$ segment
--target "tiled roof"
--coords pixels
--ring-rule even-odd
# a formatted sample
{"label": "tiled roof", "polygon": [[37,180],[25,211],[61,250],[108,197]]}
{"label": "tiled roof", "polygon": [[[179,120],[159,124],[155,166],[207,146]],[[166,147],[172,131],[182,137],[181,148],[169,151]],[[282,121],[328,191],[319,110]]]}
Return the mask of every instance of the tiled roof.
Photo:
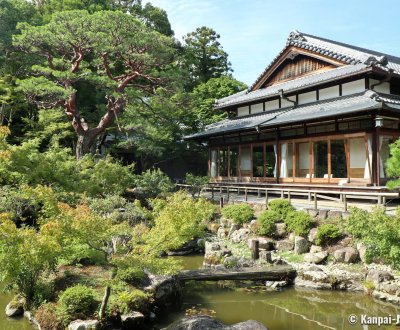
{"label": "tiled roof", "polygon": [[382,102],[395,105],[400,104],[400,98],[395,96],[384,94],[380,94],[370,90],[364,92],[346,96],[339,97],[323,101],[319,101],[295,107],[290,107],[273,111],[263,112],[259,114],[242,117],[236,117],[231,119],[227,119],[207,126],[204,131],[186,137],[186,139],[193,139],[218,135],[222,133],[226,133],[261,127],[275,126],[290,123],[302,122],[313,119],[328,117],[356,112],[366,110],[376,109],[382,107]]}
{"label": "tiled roof", "polygon": [[232,104],[239,105],[251,101],[256,101],[272,96],[279,95],[279,90],[283,89],[287,93],[301,88],[305,88],[322,82],[326,82],[338,79],[339,78],[362,72],[370,69],[364,64],[358,64],[356,65],[348,65],[302,77],[285,82],[273,85],[269,87],[256,90],[252,92],[243,91],[221,99],[216,102],[215,108],[222,108]]}
{"label": "tiled roof", "polygon": [[[253,101],[266,97],[277,95],[279,89],[283,89],[286,93],[320,83],[325,82],[367,70],[372,66],[387,70],[392,69],[395,73],[400,74],[400,58],[395,56],[334,41],[295,31],[289,34],[286,45],[283,49],[272,61],[265,69],[248,90],[217,100],[215,108],[222,108],[233,105],[239,105],[246,102]],[[254,91],[251,91],[254,87],[277,60],[286,50],[289,46],[293,46],[314,52],[343,62],[348,65],[330,70],[309,75],[271,86]]]}

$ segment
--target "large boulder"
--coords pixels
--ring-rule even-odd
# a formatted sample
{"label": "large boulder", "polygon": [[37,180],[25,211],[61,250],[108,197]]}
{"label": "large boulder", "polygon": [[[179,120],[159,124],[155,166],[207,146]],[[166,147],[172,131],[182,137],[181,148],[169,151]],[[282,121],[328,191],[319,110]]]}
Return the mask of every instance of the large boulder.
{"label": "large boulder", "polygon": [[126,330],[133,329],[137,329],[143,326],[144,320],[144,316],[141,312],[134,311],[127,314],[123,314],[121,317],[122,325],[122,329]]}
{"label": "large boulder", "polygon": [[322,252],[322,247],[316,245],[312,245],[310,248],[310,253],[315,253]]}
{"label": "large boulder", "polygon": [[235,243],[246,242],[250,236],[251,233],[249,228],[243,228],[233,231],[230,237],[231,241]]}
{"label": "large boulder", "polygon": [[275,233],[276,237],[283,237],[287,235],[286,224],[284,223],[276,223],[276,231]]}
{"label": "large boulder", "polygon": [[220,227],[217,231],[217,237],[222,239],[227,237],[227,231],[224,227]]}
{"label": "large boulder", "polygon": [[276,242],[275,246],[276,250],[281,251],[289,251],[293,250],[294,246],[294,242],[290,240],[286,239],[288,240],[281,240]]}
{"label": "large boulder", "polygon": [[381,283],[387,281],[393,280],[394,278],[392,274],[387,271],[376,269],[370,269],[365,280],[373,282],[375,286],[377,286]]}
{"label": "large boulder", "polygon": [[267,330],[267,328],[259,322],[252,320],[247,321],[228,326],[220,322],[209,316],[204,315],[195,316],[185,317],[173,323],[166,328],[168,330]]}
{"label": "large boulder", "polygon": [[308,238],[308,239],[311,243],[315,243],[315,240],[317,236],[318,230],[317,228],[312,228],[309,233]]}
{"label": "large boulder", "polygon": [[364,244],[360,242],[361,243],[357,243],[357,249],[359,253],[360,260],[364,263],[366,262],[366,258],[367,248]]}
{"label": "large boulder", "polygon": [[298,254],[303,254],[308,252],[310,248],[310,244],[309,244],[308,240],[300,236],[296,236],[295,238],[294,245],[294,252]]}
{"label": "large boulder", "polygon": [[75,320],[68,325],[68,330],[94,330],[99,328],[100,322],[97,320]]}
{"label": "large boulder", "polygon": [[165,307],[169,307],[172,305],[179,303],[181,296],[182,289],[178,279],[173,276],[153,275],[155,274],[148,274],[151,283],[149,286],[145,287],[145,291],[153,293],[154,301],[154,305],[162,308]]}
{"label": "large boulder", "polygon": [[359,258],[359,254],[357,250],[351,247],[347,247],[336,250],[333,255],[336,262],[343,263],[353,263],[357,262]]}
{"label": "large boulder", "polygon": [[24,314],[24,307],[25,301],[23,298],[16,296],[11,302],[7,304],[5,309],[5,313],[7,317],[18,317]]}
{"label": "large boulder", "polygon": [[325,251],[320,251],[322,252],[312,253],[308,253],[304,255],[304,261],[310,263],[319,264],[325,261],[328,255],[329,254]]}

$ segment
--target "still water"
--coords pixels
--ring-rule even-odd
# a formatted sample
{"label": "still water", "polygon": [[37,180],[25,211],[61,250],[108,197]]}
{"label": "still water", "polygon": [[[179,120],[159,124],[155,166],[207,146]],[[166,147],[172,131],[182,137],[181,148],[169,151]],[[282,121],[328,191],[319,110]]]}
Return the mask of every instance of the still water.
{"label": "still water", "polygon": [[3,291],[3,287],[4,286],[0,285],[0,330],[30,330],[34,329],[27,319],[23,317],[19,318],[13,318],[13,319],[6,317],[5,313],[4,311],[6,306],[10,301],[12,299],[13,295],[4,293]]}
{"label": "still water", "polygon": [[[395,317],[400,310],[397,306],[374,299],[362,293],[314,290],[294,288],[289,288],[280,292],[268,291],[247,290],[243,288],[236,288],[230,283],[226,285],[213,282],[188,282],[184,288],[183,305],[180,311],[170,313],[163,318],[161,326],[164,326],[184,316],[186,309],[214,311],[213,315],[222,322],[229,324],[240,322],[250,319],[258,320],[271,330],[298,330],[321,329],[369,329],[397,329],[393,326],[363,326],[358,323],[352,326],[348,321],[349,316],[353,314],[359,317],[363,314],[371,316],[384,316],[391,315]],[[201,267],[201,259],[194,257],[180,257],[186,269],[193,269]]]}

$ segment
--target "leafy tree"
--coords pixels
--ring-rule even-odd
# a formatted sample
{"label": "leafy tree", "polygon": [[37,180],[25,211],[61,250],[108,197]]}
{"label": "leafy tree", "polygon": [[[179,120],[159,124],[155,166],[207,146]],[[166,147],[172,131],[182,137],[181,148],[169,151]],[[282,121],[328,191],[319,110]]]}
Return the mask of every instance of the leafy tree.
{"label": "leafy tree", "polygon": [[229,76],[220,76],[222,77],[212,78],[205,82],[195,87],[192,93],[193,97],[193,105],[192,105],[198,121],[197,125],[201,128],[212,123],[226,118],[226,113],[217,112],[213,106],[216,100],[239,92],[245,89],[247,86],[243,83]]}
{"label": "leafy tree", "polygon": [[59,256],[62,250],[58,240],[59,227],[57,223],[53,222],[43,225],[39,233],[34,229],[26,227],[18,229],[14,223],[9,219],[7,215],[1,214],[0,237],[0,275],[2,280],[17,288],[19,293],[22,294],[29,306],[33,299],[39,283],[41,276],[51,271],[55,270]]}
{"label": "leafy tree", "polygon": [[185,63],[189,70],[192,82],[192,86],[196,86],[197,84],[207,82],[209,79],[219,77],[227,74],[232,71],[230,62],[228,60],[228,54],[223,49],[219,41],[220,35],[216,33],[213,29],[204,26],[198,28],[194,31],[184,36],[184,54]]}
{"label": "leafy tree", "polygon": [[387,167],[386,168],[386,172],[388,177],[394,178],[395,179],[389,181],[387,184],[389,188],[393,189],[399,186],[400,186],[400,139],[391,144],[390,147],[390,156],[386,163]]}
{"label": "leafy tree", "polygon": [[159,169],[154,170],[148,170],[139,175],[135,176],[135,184],[137,192],[146,198],[165,197],[168,193],[173,192],[174,186],[170,179]]}
{"label": "leafy tree", "polygon": [[[72,125],[78,137],[76,152],[77,158],[94,151],[97,138],[105,132],[124,110],[127,103],[127,91],[132,88],[136,93],[130,93],[130,97],[139,98],[145,93],[151,94],[157,86],[165,83],[173,58],[172,40],[146,27],[132,16],[119,12],[103,11],[90,14],[85,11],[70,11],[55,14],[50,22],[44,26],[36,27],[26,24],[20,24],[21,35],[15,36],[14,44],[19,50],[36,55],[41,60],[32,68],[37,75],[20,81],[21,88],[28,99],[43,108],[61,107],[72,121]],[[89,89],[101,91],[107,102],[101,105],[97,104],[88,109],[80,109],[80,104],[85,102],[80,97]],[[91,122],[84,119],[93,115]],[[102,111],[104,115],[99,119],[98,117]]]}

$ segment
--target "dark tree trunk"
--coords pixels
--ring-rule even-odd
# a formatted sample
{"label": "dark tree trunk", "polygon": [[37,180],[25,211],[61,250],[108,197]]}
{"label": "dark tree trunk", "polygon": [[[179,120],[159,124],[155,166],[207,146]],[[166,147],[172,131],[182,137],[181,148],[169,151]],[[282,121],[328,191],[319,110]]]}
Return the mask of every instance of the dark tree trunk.
{"label": "dark tree trunk", "polygon": [[81,132],[78,133],[78,136],[76,148],[76,157],[77,159],[81,159],[84,155],[89,154],[95,154],[96,152],[96,142],[98,138],[102,132],[99,130],[93,129],[89,129],[89,130]]}

